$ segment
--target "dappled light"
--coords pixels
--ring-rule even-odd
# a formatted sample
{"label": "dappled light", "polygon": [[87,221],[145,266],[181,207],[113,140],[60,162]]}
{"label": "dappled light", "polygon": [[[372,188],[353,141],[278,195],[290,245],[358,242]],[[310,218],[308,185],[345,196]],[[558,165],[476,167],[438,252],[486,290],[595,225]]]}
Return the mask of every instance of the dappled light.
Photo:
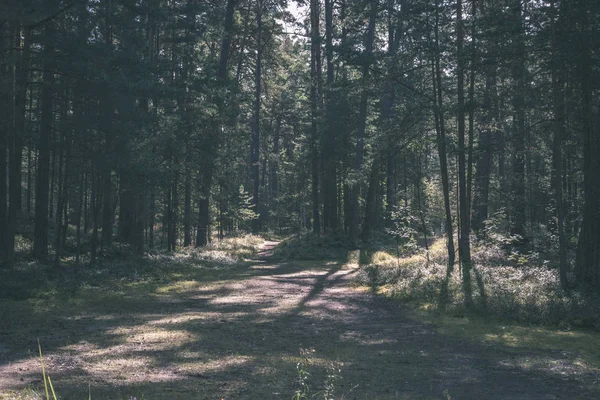
{"label": "dappled light", "polygon": [[289,400],[430,399],[600,399],[600,34],[600,0],[0,0],[0,400],[285,399]]}
{"label": "dappled light", "polygon": [[[141,291],[135,280],[126,284],[115,282],[121,293],[117,298],[109,291],[82,291],[82,296],[46,305],[45,310],[52,310],[52,318],[45,318],[46,312],[32,314],[28,323],[5,326],[2,332],[10,332],[10,358],[0,366],[1,388],[25,394],[24,387],[39,385],[39,360],[28,351],[35,345],[31,328],[38,325],[37,333],[44,348],[47,367],[58,390],[65,396],[84,397],[89,383],[96,398],[121,398],[129,396],[159,398],[188,395],[204,397],[257,398],[269,393],[276,399],[294,391],[297,363],[304,362],[299,349],[309,348],[311,373],[316,382],[323,380],[331,362],[339,365],[341,379],[338,383],[340,392],[352,391],[355,396],[378,396],[385,398],[437,397],[446,392],[458,397],[488,397],[492,393],[516,394],[525,389],[537,393],[564,393],[573,390],[593,396],[600,394],[589,385],[597,376],[595,359],[587,357],[593,349],[587,345],[562,351],[554,350],[564,342],[596,344],[598,336],[576,332],[559,332],[511,327],[499,331],[492,326],[469,332],[473,324],[441,323],[439,328],[408,312],[378,301],[372,295],[353,288],[355,279],[360,276],[359,253],[354,250],[342,261],[278,261],[267,256],[243,264],[245,271],[234,266],[216,280],[202,281],[203,269],[194,267],[196,260],[180,261],[180,271],[172,270],[169,284],[152,285],[152,292]],[[368,252],[372,262],[389,262],[397,266],[397,260],[377,251]],[[23,313],[36,308],[38,303],[14,303]],[[577,381],[569,379],[574,372],[579,377]],[[512,389],[502,387],[510,380]]]}

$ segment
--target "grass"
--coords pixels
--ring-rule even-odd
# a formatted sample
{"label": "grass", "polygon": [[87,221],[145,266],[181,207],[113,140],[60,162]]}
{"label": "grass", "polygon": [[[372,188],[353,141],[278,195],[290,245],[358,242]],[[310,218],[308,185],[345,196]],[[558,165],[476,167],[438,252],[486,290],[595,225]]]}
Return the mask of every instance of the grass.
{"label": "grass", "polygon": [[[460,281],[449,283],[452,302],[443,313],[439,307],[438,274],[444,274],[444,244],[436,242],[431,247],[429,266],[422,252],[397,259],[393,244],[372,242],[367,249],[352,249],[339,239],[327,238],[323,244],[308,235],[309,247],[299,238],[289,238],[285,251],[305,252],[307,258],[314,258],[318,248],[326,261],[311,259],[282,262],[283,258],[253,259],[263,239],[254,237],[232,238],[203,250],[183,249],[173,254],[151,253],[142,258],[120,257],[105,259],[94,269],[75,270],[68,264],[59,273],[41,265],[23,265],[18,268],[36,271],[41,284],[25,298],[0,300],[0,358],[11,361],[0,365],[0,385],[13,390],[0,390],[0,399],[23,400],[45,398],[36,338],[40,338],[44,351],[45,371],[51,374],[57,395],[66,398],[88,398],[89,386],[94,399],[167,398],[290,398],[295,394],[355,398],[444,398],[446,392],[454,398],[489,398],[501,391],[511,394],[565,393],[580,389],[581,398],[593,398],[594,388],[591,383],[598,368],[598,335],[594,332],[518,325],[514,320],[486,319],[460,309]],[[355,275],[364,288],[386,296],[395,301],[376,301],[357,292],[347,282]],[[569,382],[548,389],[557,368]],[[415,307],[396,307],[398,299]],[[297,349],[310,348],[309,359]],[[490,368],[488,376],[478,372]],[[305,377],[303,387],[298,377]]]}
{"label": "grass", "polygon": [[563,329],[578,328],[600,329],[600,299],[577,291],[566,292],[561,287],[557,271],[540,262],[520,263],[523,257],[511,259],[511,255],[498,246],[481,244],[473,248],[472,289],[474,306],[472,310],[465,310],[462,277],[457,265],[451,275],[447,276],[447,259],[444,239],[438,239],[430,247],[428,256],[424,251],[400,258],[385,251],[374,252],[369,263],[365,263],[357,280],[359,284],[375,288],[380,293],[404,302],[412,303],[419,308],[431,310],[455,316],[461,316],[471,313],[492,317],[501,321],[556,327]]}
{"label": "grass", "polygon": [[[157,313],[165,309],[162,300],[180,301],[192,292],[205,293],[210,291],[213,283],[218,282],[227,277],[241,277],[253,274],[248,269],[249,259],[255,256],[265,239],[255,236],[247,235],[212,243],[204,249],[183,248],[174,253],[150,252],[142,257],[127,256],[103,259],[93,268],[65,263],[58,269],[38,262],[23,261],[11,271],[2,270],[0,280],[0,337],[6,339],[7,348],[27,348],[27,354],[32,355],[31,340],[40,337],[43,346],[55,351],[60,348],[67,352],[78,348],[75,344],[81,338],[96,341],[94,346],[119,345],[126,343],[122,338],[120,325],[134,325],[152,311],[153,303]],[[58,396],[64,376],[57,382],[51,381],[47,371],[55,378],[54,373],[57,363],[52,354],[48,365],[41,357],[41,347],[35,349],[40,352],[36,369],[40,369],[41,387],[29,387],[21,391],[7,392],[0,390],[0,399],[31,399],[52,398],[54,389],[51,383],[58,383]],[[175,345],[189,342],[192,337],[188,333],[155,328],[151,331],[142,329],[131,338],[154,342],[170,342]],[[74,326],[88,326],[88,331],[82,332]],[[135,360],[126,360],[126,364],[130,364]]]}
{"label": "grass", "polygon": [[512,349],[516,355],[532,349],[541,350],[548,352],[565,353],[575,355],[576,363],[583,367],[600,371],[600,336],[596,331],[582,330],[571,330],[567,331],[548,327],[525,326],[512,323],[503,323],[479,317],[450,317],[428,313],[423,315],[423,318],[439,326],[442,333],[454,336],[482,342],[494,346]]}
{"label": "grass", "polygon": [[[474,247],[472,289],[475,306],[470,310],[465,310],[462,284],[460,272],[456,270],[448,279],[445,240],[439,238],[430,247],[429,262],[424,252],[413,254],[399,259],[388,251],[373,252],[370,262],[363,265],[357,279],[357,284],[365,290],[373,291],[379,295],[411,306],[418,318],[437,325],[441,333],[486,344],[491,346],[511,349],[516,356],[528,350],[574,354],[580,366],[594,370],[600,370],[600,311],[598,299],[577,292],[566,293],[561,288],[557,272],[540,263],[519,264],[518,259],[512,260],[501,247],[487,244]],[[442,292],[445,285],[447,293]]]}

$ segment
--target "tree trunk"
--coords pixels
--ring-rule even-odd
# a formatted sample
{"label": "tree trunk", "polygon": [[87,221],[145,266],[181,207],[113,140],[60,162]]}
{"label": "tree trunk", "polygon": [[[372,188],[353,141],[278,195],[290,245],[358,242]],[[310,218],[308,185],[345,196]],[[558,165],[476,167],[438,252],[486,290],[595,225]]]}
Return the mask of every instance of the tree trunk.
{"label": "tree trunk", "polygon": [[40,104],[41,102],[41,110],[40,133],[38,141],[38,161],[36,179],[35,212],[34,235],[33,253],[35,257],[42,258],[48,255],[48,218],[50,155],[50,141],[52,134],[54,114],[53,116],[54,78],[54,42],[55,28],[53,22],[49,22],[45,25],[44,36],[43,65],[42,86]]}
{"label": "tree trunk", "polygon": [[495,58],[495,49],[492,45],[487,57],[485,77],[486,77],[482,108],[486,111],[481,121],[483,126],[479,134],[477,153],[477,157],[474,182],[475,186],[472,209],[472,219],[471,224],[473,229],[479,237],[485,227],[484,223],[488,217],[488,209],[490,177],[492,167],[493,147],[493,140],[494,132],[498,132],[498,129],[493,127],[497,124],[496,114],[497,115],[496,105],[497,101],[496,76],[497,64]]}
{"label": "tree trunk", "polygon": [[333,92],[334,88],[335,75],[333,59],[334,55],[333,38],[333,7],[332,0],[325,0],[325,44],[326,66],[325,115],[325,133],[323,143],[323,151],[321,157],[323,164],[323,181],[322,185],[323,201],[323,226],[325,231],[334,231],[338,229],[339,223],[338,215],[337,176],[336,131],[336,123],[333,109],[335,101],[335,97]]}
{"label": "tree trunk", "polygon": [[[568,286],[568,281],[567,242],[564,229],[564,206],[562,189],[563,173],[562,145],[563,139],[566,136],[564,108],[564,96],[562,88],[563,82],[561,71],[563,66],[558,55],[556,31],[556,17],[553,15],[552,22],[552,87],[555,125],[554,130],[552,152],[553,150],[553,163],[554,171],[553,182],[557,215],[557,225],[559,240],[559,269],[561,286],[566,289]],[[553,1],[551,5],[554,12],[557,9]]]}
{"label": "tree trunk", "polygon": [[477,24],[477,0],[472,0],[472,20],[471,43],[470,77],[469,87],[468,116],[469,120],[468,139],[468,148],[467,185],[467,215],[469,219],[469,227],[471,230],[472,221],[470,220],[472,208],[472,194],[473,172],[473,157],[474,135],[475,94],[475,83],[477,52],[476,44]]}
{"label": "tree trunk", "polygon": [[513,21],[516,26],[515,47],[516,55],[512,63],[512,74],[514,82],[512,103],[513,101],[512,158],[512,192],[513,196],[512,203],[512,217],[511,234],[517,235],[521,238],[519,242],[523,244],[526,238],[526,212],[525,181],[525,156],[526,152],[525,148],[526,144],[525,137],[526,133],[525,126],[525,76],[526,72],[525,65],[525,36],[523,25],[521,11],[521,0],[513,0],[512,10],[513,16]]}
{"label": "tree trunk", "polygon": [[257,40],[257,47],[255,73],[255,87],[252,128],[251,149],[250,160],[251,164],[250,168],[253,187],[253,192],[252,203],[254,211],[259,215],[253,220],[252,229],[255,234],[259,232],[261,219],[260,213],[259,196],[259,166],[260,144],[260,121],[261,99],[262,67],[262,24],[263,0],[256,0]]}
{"label": "tree trunk", "polygon": [[359,199],[360,185],[358,181],[362,173],[363,155],[364,151],[366,128],[367,111],[369,92],[369,70],[371,65],[371,61],[375,31],[375,25],[378,6],[378,2],[372,1],[369,15],[369,22],[367,32],[362,70],[361,87],[361,95],[359,109],[356,149],[354,163],[354,172],[355,176],[351,187],[350,230],[350,237],[355,244],[357,242],[359,230]]}
{"label": "tree trunk", "polygon": [[578,282],[600,292],[600,184],[598,171],[600,171],[600,135],[595,131],[599,128],[594,126],[593,95],[591,82],[592,77],[591,38],[592,33],[589,25],[588,16],[589,2],[583,1],[577,6],[580,16],[582,41],[578,63],[579,67],[582,96],[582,120],[583,145],[584,203],[582,224],[578,242],[576,265],[576,275]]}
{"label": "tree trunk", "polygon": [[439,41],[439,0],[436,0],[435,19],[435,43],[436,51],[433,69],[433,78],[434,106],[434,114],[436,125],[438,153],[440,164],[440,171],[442,182],[442,186],[446,219],[446,228],[448,256],[448,270],[452,272],[455,261],[455,252],[453,236],[452,217],[450,203],[450,199],[446,144],[445,123],[444,116],[442,83],[441,74],[440,59],[441,55]]}
{"label": "tree trunk", "polygon": [[[101,118],[99,127],[105,139],[104,148],[104,158],[102,164],[102,197],[103,201],[102,210],[102,225],[101,248],[109,247],[112,241],[113,225],[112,203],[113,199],[112,190],[112,166],[114,162],[112,155],[114,151],[113,145],[114,137],[112,124],[113,112],[113,104],[110,93],[108,88],[103,87],[100,99],[100,107]],[[112,0],[104,0],[104,8],[105,16],[103,34],[105,43],[109,49],[112,49],[112,20],[111,16],[112,12],[111,5]],[[104,67],[108,73],[112,66],[105,64]]]}
{"label": "tree trunk", "polygon": [[192,210],[191,201],[192,197],[191,174],[191,170],[189,167],[190,160],[186,160],[185,170],[184,187],[184,227],[183,225],[184,233],[184,241],[183,245],[186,247],[191,245],[191,232]]}
{"label": "tree trunk", "polygon": [[376,195],[379,184],[379,169],[380,171],[379,160],[376,158],[373,162],[369,176],[368,187],[365,208],[365,213],[362,231],[361,235],[363,240],[368,240],[372,233],[375,225],[376,213]]}
{"label": "tree trunk", "polygon": [[[9,240],[7,192],[8,185],[7,178],[9,170],[7,170],[9,135],[11,128],[11,120],[10,115],[4,116],[0,120],[0,266],[11,266],[10,255],[14,249],[14,244],[11,251]],[[8,50],[11,46],[12,28],[7,21],[0,21],[0,109],[5,110],[12,110],[12,96],[11,83],[11,65],[8,59]]]}
{"label": "tree trunk", "polygon": [[313,216],[312,223],[312,228],[313,232],[318,234],[320,230],[319,195],[319,154],[317,145],[318,139],[319,109],[319,82],[321,78],[320,63],[321,52],[319,27],[320,23],[320,13],[318,0],[311,0],[310,4],[311,22],[311,85],[310,89],[311,125],[310,143],[311,157],[311,178],[312,212]]}
{"label": "tree trunk", "polygon": [[458,103],[458,147],[459,193],[460,222],[459,237],[459,254],[463,275],[463,289],[465,297],[465,306],[470,307],[472,303],[471,282],[470,274],[471,268],[469,208],[467,193],[466,168],[465,129],[465,106],[464,83],[464,56],[463,52],[464,30],[462,16],[462,0],[457,0],[457,16],[456,23],[457,45],[457,81]]}

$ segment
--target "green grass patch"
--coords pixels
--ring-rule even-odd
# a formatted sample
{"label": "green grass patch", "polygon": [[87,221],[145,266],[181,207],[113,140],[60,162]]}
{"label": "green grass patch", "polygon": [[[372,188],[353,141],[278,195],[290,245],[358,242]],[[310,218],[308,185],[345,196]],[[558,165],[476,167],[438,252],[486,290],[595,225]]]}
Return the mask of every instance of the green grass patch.
{"label": "green grass patch", "polygon": [[502,323],[475,316],[467,317],[454,317],[420,311],[419,313],[422,318],[436,325],[441,333],[482,342],[494,346],[510,349],[517,355],[525,352],[529,353],[533,350],[562,353],[572,356],[574,363],[586,368],[600,370],[600,333],[588,330],[566,330],[536,326],[527,326],[511,323]]}

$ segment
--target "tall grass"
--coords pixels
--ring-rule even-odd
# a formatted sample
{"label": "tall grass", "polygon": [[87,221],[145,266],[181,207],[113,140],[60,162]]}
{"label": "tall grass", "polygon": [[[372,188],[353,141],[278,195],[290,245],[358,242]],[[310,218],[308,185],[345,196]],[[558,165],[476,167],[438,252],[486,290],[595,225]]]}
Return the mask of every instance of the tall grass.
{"label": "tall grass", "polygon": [[363,267],[357,277],[358,283],[370,286],[379,292],[402,301],[413,303],[419,307],[460,316],[468,312],[473,312],[498,319],[529,324],[592,328],[600,330],[600,298],[577,291],[564,291],[561,287],[558,271],[552,268],[536,254],[514,254],[499,244],[480,243],[473,247],[472,256],[473,265],[472,284],[473,299],[475,306],[473,310],[465,310],[462,281],[459,268],[447,277],[447,259],[444,239],[438,239],[430,247],[429,262],[424,251],[410,256],[398,259],[388,252],[382,251],[373,254],[370,263]]}
{"label": "tall grass", "polygon": [[[45,368],[42,352],[41,345],[38,338],[38,343],[39,355],[42,372],[46,400],[58,400],[55,392],[53,386],[50,376],[46,373]],[[49,387],[52,393],[52,397],[50,397],[49,392]]]}

